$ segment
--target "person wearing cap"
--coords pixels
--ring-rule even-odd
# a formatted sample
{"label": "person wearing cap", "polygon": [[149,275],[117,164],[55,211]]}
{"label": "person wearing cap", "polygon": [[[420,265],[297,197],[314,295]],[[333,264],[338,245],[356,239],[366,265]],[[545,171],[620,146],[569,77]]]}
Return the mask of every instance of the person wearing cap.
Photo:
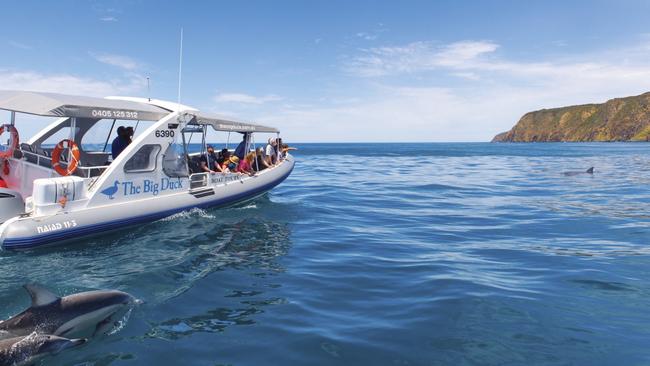
{"label": "person wearing cap", "polygon": [[223,172],[223,170],[217,161],[217,157],[214,151],[214,147],[212,145],[208,145],[206,154],[203,154],[200,158],[200,167],[201,171],[211,173],[219,172]]}
{"label": "person wearing cap", "polygon": [[276,150],[277,142],[275,138],[268,138],[268,143],[265,150],[266,162],[269,167],[273,166],[276,163],[277,159],[277,152]]}
{"label": "person wearing cap", "polygon": [[236,156],[231,156],[228,160],[224,162],[223,167],[222,165],[223,172],[229,173],[234,173],[238,172],[239,158]]}
{"label": "person wearing cap", "polygon": [[123,126],[119,126],[117,130],[117,137],[112,141],[111,151],[113,160],[117,158],[117,157],[128,145],[126,133],[126,128]]}

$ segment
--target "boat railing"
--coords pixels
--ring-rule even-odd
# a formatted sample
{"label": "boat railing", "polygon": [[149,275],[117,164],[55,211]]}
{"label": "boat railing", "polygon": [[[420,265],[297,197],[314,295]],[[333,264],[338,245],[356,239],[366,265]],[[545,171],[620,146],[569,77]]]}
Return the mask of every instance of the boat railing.
{"label": "boat railing", "polygon": [[[79,165],[77,169],[80,173],[80,177],[89,178],[101,175],[110,165],[88,166],[83,166]],[[51,167],[52,162],[52,158],[41,154],[20,149],[24,157],[31,156],[35,158],[35,161],[33,161],[28,158],[26,160],[39,166],[46,167]],[[67,166],[68,161],[62,161],[61,164]]]}

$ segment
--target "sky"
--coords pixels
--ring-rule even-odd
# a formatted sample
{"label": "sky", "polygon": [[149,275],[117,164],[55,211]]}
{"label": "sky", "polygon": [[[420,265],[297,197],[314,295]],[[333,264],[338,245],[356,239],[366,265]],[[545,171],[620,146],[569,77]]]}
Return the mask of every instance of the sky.
{"label": "sky", "polygon": [[[523,114],[532,110],[605,101],[612,98],[640,94],[650,90],[650,1],[371,1],[361,0],[245,1],[57,1],[3,0],[0,27],[0,89],[34,90],[96,96],[120,95],[141,96],[177,101],[180,33],[183,27],[182,102],[202,110],[278,127],[287,142],[407,142],[488,141],[496,134],[510,129]],[[31,122],[21,127],[22,134],[33,135],[40,126]]]}

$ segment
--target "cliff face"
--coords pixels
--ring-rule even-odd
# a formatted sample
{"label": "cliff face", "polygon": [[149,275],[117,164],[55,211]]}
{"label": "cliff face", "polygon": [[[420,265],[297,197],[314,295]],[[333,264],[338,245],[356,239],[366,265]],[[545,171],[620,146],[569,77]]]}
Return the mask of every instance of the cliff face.
{"label": "cliff face", "polygon": [[650,140],[650,92],[641,95],[623,98],[612,99],[602,104],[589,104],[536,111],[525,114],[511,130],[494,136],[493,142],[526,142],[569,141],[573,142],[584,141],[645,141]]}

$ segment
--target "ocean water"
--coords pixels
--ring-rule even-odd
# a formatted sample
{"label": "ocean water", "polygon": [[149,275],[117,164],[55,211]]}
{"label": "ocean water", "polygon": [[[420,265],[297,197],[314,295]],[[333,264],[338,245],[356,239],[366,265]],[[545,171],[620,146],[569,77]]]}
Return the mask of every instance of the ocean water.
{"label": "ocean water", "polygon": [[[296,169],[287,181],[256,201],[230,208],[184,212],[163,220],[64,247],[21,253],[0,253],[0,316],[6,318],[28,306],[28,297],[20,287],[27,282],[39,282],[62,294],[91,289],[122,289],[143,300],[120,331],[44,361],[46,365],[572,365],[650,365],[650,144],[458,144],[298,144]],[[594,165],[596,174],[563,175],[567,171],[582,171]]]}

